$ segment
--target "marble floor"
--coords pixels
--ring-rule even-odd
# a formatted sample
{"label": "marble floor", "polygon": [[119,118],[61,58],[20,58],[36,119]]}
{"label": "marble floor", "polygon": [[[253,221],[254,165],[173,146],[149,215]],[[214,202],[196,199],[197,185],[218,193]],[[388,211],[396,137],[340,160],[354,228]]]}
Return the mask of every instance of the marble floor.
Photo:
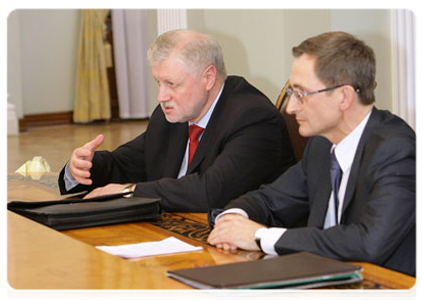
{"label": "marble floor", "polygon": [[142,120],[129,121],[102,123],[97,123],[86,125],[73,124],[31,128],[17,136],[7,136],[7,172],[13,172],[28,160],[30,160],[35,156],[43,156],[49,164],[52,172],[59,172],[68,160],[73,150],[91,140],[101,133],[105,135],[105,140],[98,150],[112,150],[123,143],[132,139],[145,131],[148,121]]}

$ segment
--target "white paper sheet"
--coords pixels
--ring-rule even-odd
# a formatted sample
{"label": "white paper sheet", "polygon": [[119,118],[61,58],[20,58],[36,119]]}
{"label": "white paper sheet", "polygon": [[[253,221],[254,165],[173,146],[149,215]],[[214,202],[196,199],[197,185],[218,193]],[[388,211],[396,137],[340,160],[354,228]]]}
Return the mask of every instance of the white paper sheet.
{"label": "white paper sheet", "polygon": [[203,247],[195,247],[178,239],[174,237],[170,237],[161,241],[151,242],[145,242],[136,244],[132,244],[116,246],[95,246],[99,249],[110,254],[125,258],[137,258],[158,255],[180,253],[186,252],[201,251],[203,250]]}

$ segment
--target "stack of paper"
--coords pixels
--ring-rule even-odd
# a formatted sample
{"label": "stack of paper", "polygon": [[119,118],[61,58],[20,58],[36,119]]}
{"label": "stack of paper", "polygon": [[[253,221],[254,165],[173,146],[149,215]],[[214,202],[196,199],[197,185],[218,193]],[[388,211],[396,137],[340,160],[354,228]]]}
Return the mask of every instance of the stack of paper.
{"label": "stack of paper", "polygon": [[158,255],[180,253],[186,252],[201,251],[203,250],[203,247],[195,247],[180,240],[174,237],[170,237],[161,241],[151,242],[147,242],[135,244],[131,244],[118,246],[97,246],[96,248],[113,255],[119,256],[125,258],[137,258]]}

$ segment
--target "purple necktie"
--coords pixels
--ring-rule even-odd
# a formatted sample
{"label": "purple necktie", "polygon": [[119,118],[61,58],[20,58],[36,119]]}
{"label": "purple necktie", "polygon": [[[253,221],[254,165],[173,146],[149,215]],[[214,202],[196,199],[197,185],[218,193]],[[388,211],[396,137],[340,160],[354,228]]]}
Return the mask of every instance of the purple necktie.
{"label": "purple necktie", "polygon": [[333,151],[331,155],[331,167],[330,171],[331,175],[331,183],[334,196],[335,208],[335,219],[337,225],[338,223],[338,215],[339,199],[338,195],[339,191],[339,186],[341,181],[342,175],[342,171],[335,155],[335,151]]}

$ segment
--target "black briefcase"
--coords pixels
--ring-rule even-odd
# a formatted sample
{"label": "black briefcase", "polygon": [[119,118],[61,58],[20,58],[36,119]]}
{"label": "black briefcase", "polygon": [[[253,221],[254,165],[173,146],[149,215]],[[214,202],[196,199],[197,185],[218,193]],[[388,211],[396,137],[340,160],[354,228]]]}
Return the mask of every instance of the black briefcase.
{"label": "black briefcase", "polygon": [[113,224],[146,221],[160,218],[160,212],[159,199],[132,197],[123,197],[124,194],[114,194],[82,200],[60,200],[36,202],[31,202],[15,201],[8,203],[7,208],[11,211],[58,230],[64,230]]}

